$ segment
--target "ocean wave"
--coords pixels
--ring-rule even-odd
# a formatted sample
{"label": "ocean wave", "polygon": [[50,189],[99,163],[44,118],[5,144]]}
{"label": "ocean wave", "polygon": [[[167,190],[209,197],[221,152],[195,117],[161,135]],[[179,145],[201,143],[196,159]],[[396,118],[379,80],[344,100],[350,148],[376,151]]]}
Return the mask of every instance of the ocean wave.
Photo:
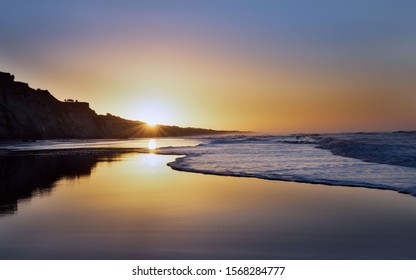
{"label": "ocean wave", "polygon": [[372,183],[360,181],[348,180],[337,180],[303,176],[299,176],[287,174],[269,174],[259,173],[239,172],[235,172],[231,170],[220,171],[215,169],[211,170],[207,170],[195,168],[186,162],[186,157],[176,158],[176,160],[167,164],[169,166],[174,170],[188,172],[210,175],[225,176],[237,177],[254,178],[268,180],[284,181],[314,184],[319,184],[331,186],[360,187],[396,191],[400,193],[416,196],[416,186],[410,187],[395,187],[378,183]]}
{"label": "ocean wave", "polygon": [[271,141],[275,140],[276,136],[264,135],[254,136],[256,135],[232,135],[234,136],[212,137],[206,137],[202,138],[205,139],[208,143],[209,144],[230,144],[249,143],[258,143],[262,142],[262,143]]}
{"label": "ocean wave", "polygon": [[409,133],[403,134],[394,133],[388,134],[368,134],[364,137],[360,134],[344,136],[322,138],[318,143],[318,148],[330,150],[335,155],[363,160],[362,161],[416,168],[416,133]]}
{"label": "ocean wave", "polygon": [[247,177],[252,177],[261,179],[291,181],[329,185],[363,187],[391,190],[416,196],[416,172],[412,159],[414,145],[409,136],[398,137],[393,134],[343,134],[341,135],[304,135],[297,137],[292,135],[286,136],[244,136],[222,137],[218,139],[212,138],[200,146],[168,149],[161,149],[160,153],[171,153],[185,155],[168,164],[170,167],[176,170],[226,176]]}

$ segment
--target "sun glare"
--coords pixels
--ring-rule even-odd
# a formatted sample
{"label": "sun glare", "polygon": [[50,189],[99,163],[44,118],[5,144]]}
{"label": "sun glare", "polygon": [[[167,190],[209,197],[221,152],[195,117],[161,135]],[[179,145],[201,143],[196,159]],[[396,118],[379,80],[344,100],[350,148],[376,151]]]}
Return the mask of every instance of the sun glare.
{"label": "sun glare", "polygon": [[141,100],[139,104],[135,108],[134,119],[139,120],[145,122],[147,126],[152,127],[158,125],[167,125],[171,124],[175,122],[175,115],[172,110],[171,105],[173,105],[164,100],[160,100],[156,98],[152,98],[151,100]]}
{"label": "sun glare", "polygon": [[157,147],[156,141],[154,139],[150,139],[148,142],[148,149],[152,151],[156,149]]}
{"label": "sun glare", "polygon": [[146,124],[147,126],[152,127],[156,126],[158,124],[155,122],[151,121],[147,121]]}

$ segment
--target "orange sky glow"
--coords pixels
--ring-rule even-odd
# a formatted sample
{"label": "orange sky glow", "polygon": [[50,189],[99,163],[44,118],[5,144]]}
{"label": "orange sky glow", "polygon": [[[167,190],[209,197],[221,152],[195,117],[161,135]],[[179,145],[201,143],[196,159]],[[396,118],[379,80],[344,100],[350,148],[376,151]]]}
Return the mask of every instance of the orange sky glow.
{"label": "orange sky glow", "polygon": [[47,8],[38,15],[28,7],[22,8],[10,1],[10,14],[3,20],[0,35],[9,39],[7,44],[0,46],[1,71],[12,72],[18,80],[29,82],[31,87],[47,89],[60,100],[69,98],[89,102],[91,108],[100,114],[110,113],[125,118],[171,125],[276,133],[411,130],[416,129],[416,81],[412,75],[416,69],[416,39],[409,34],[416,29],[416,22],[405,8],[392,10],[374,1],[362,6],[352,5],[335,10],[338,17],[331,16],[337,4],[330,4],[324,1],[305,12],[307,1],[298,1],[297,7],[285,2],[263,1],[243,2],[227,1],[223,6],[215,1],[178,7],[171,1],[168,7],[144,1],[142,6],[134,2],[103,4],[97,8],[87,5],[79,15],[82,3],[61,4],[45,1]]}

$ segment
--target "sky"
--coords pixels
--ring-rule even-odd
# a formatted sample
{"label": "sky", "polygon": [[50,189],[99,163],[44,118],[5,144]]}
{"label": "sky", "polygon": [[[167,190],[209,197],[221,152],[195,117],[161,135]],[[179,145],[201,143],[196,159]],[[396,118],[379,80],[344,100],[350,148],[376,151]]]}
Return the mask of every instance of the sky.
{"label": "sky", "polygon": [[13,73],[17,80],[28,82],[31,87],[49,90],[58,100],[71,99],[89,102],[91,108],[100,114],[110,113],[125,118],[171,125],[278,133],[416,130],[416,1],[352,0],[348,1],[334,0],[224,0],[200,1],[196,0],[100,1],[0,0],[0,71]]}

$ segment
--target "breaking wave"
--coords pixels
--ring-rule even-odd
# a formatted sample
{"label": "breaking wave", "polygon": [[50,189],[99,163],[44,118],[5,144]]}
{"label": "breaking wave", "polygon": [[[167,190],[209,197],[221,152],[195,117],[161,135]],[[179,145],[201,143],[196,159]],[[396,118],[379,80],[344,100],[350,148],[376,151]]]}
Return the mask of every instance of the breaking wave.
{"label": "breaking wave", "polygon": [[228,176],[247,177],[253,177],[262,179],[291,181],[331,185],[364,187],[391,190],[416,196],[416,133],[354,133],[318,135],[306,135],[275,136],[271,135],[259,136],[250,136],[242,135],[222,137],[209,137],[202,140],[203,144],[193,147],[185,147],[160,149],[160,153],[185,155],[168,164],[175,170]]}

